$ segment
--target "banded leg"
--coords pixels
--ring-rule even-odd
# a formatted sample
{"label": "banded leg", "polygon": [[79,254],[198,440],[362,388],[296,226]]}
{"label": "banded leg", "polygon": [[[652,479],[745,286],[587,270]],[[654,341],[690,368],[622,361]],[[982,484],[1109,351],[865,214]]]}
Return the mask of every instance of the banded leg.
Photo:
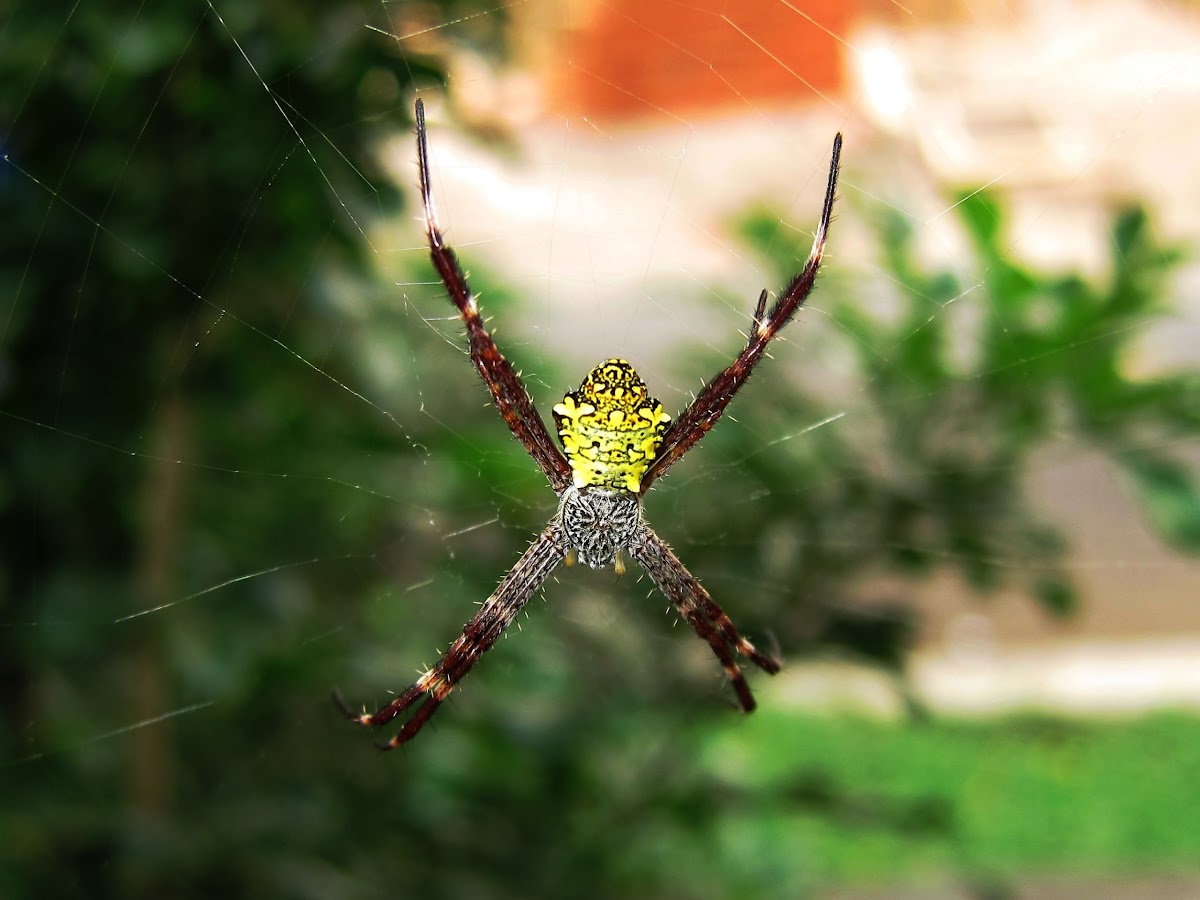
{"label": "banded leg", "polygon": [[709,381],[686,409],[677,416],[664,435],[656,458],[643,476],[640,489],[642,494],[711,429],[735,395],[747,381],[771,340],[791,319],[812,291],[824,252],[833,208],[838,178],[842,137],[839,133],[834,140],[826,191],[820,218],[809,257],[801,272],[792,279],[770,310],[766,312],[767,291],[760,295],[752,320],[752,326],[746,346],[732,363]]}
{"label": "banded leg", "polygon": [[423,101],[418,98],[415,109],[418,145],[419,176],[427,235],[432,262],[466,326],[472,363],[491,393],[495,405],[513,434],[539,466],[556,492],[561,492],[571,481],[570,466],[548,431],[519,375],[499,350],[483,321],[475,298],[454,250],[446,244],[440,229],[432,196],[429,167],[427,137]]}
{"label": "banded leg", "polygon": [[332,699],[349,718],[371,728],[382,726],[422,701],[395,736],[381,745],[381,749],[392,749],[412,739],[431,718],[439,706],[478,661],[482,654],[491,648],[520,611],[564,557],[561,527],[554,521],[530,546],[435,666],[424,674],[410,687],[374,713],[355,713],[337,691]]}
{"label": "banded leg", "polygon": [[759,651],[739,633],[726,613],[719,607],[700,583],[683,565],[667,544],[645,525],[638,539],[630,548],[630,553],[698,634],[706,640],[723,666],[745,712],[754,711],[756,703],[731,647],[770,674],[780,671],[780,663]]}

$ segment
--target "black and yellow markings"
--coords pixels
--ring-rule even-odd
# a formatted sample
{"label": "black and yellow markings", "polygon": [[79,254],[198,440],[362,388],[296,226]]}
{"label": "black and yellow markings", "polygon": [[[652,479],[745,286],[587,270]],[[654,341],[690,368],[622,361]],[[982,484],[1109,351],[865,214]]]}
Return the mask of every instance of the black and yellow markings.
{"label": "black and yellow markings", "polygon": [[596,486],[638,492],[643,475],[655,457],[669,418],[658,399],[650,397],[645,384],[630,363],[622,359],[609,359],[591,370],[577,391],[567,393],[553,409],[559,435],[577,487]]}

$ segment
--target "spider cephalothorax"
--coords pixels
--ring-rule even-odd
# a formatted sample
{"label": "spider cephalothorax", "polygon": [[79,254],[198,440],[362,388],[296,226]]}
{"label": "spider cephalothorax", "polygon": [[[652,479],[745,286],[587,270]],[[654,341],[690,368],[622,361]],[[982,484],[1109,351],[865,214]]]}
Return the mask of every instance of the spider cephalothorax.
{"label": "spider cephalothorax", "polygon": [[755,701],[735,657],[735,651],[773,675],[780,663],[756,650],[644,519],[641,496],[713,426],[764,354],[768,343],[793,316],[811,293],[823,254],[834,202],[842,135],[836,135],[821,215],[808,261],[767,310],[768,291],[760,293],[745,347],[731,364],[714,376],[673,422],[628,362],[611,358],[592,369],[577,391],[570,392],[552,409],[563,451],[559,451],[515,369],[500,352],[485,325],[455,253],[444,241],[433,205],[423,104],[418,99],[416,109],[420,185],[432,262],[466,326],[471,358],[507,425],[547,478],[560,500],[555,514],[437,664],[400,695],[374,713],[354,713],[335,692],[335,700],[351,719],[375,728],[416,706],[414,712],[383,748],[395,748],[413,737],[560,563],[580,562],[590,567],[624,570],[626,553],[635,560],[719,658],[745,712],[755,709]]}
{"label": "spider cephalothorax", "polygon": [[579,562],[593,569],[600,569],[613,565],[619,575],[624,573],[624,552],[634,543],[643,520],[640,496],[632,491],[599,487],[581,487],[571,484],[561,494],[557,516],[562,526],[567,563]]}

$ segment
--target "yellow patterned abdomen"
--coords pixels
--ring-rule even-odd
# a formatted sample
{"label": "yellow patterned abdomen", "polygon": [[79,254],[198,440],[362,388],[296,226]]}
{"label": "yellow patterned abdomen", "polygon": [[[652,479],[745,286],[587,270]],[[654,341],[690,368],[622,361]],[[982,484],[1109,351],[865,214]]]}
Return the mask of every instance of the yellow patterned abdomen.
{"label": "yellow patterned abdomen", "polygon": [[666,426],[670,419],[657,399],[650,397],[645,384],[626,360],[610,359],[591,370],[577,391],[568,393],[553,409],[559,435],[577,487],[596,486],[638,492],[643,474],[655,457]]}

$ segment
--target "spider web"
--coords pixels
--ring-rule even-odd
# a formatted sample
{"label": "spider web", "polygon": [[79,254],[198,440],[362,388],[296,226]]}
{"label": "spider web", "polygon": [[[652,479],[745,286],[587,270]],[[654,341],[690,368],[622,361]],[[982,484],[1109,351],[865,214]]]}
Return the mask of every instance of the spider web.
{"label": "spider web", "polygon": [[[765,461],[803,471],[819,438],[846,439],[882,474],[895,464],[877,397],[881,376],[851,361],[856,353],[894,370],[936,331],[977,337],[994,309],[989,271],[972,248],[961,215],[980,189],[1003,205],[999,261],[1102,282],[1124,274],[1109,252],[1121,199],[1145,201],[1161,259],[1170,245],[1194,247],[1198,185],[1193,172],[1200,21],[1178,5],[1115,2],[1085,16],[1074,2],[970,9],[950,19],[896,5],[832,28],[788,3],[838,54],[840,87],[821,87],[730,9],[676,8],[680,20],[744,38],[741,51],[717,61],[686,49],[691,27],[649,25],[614,4],[592,10],[632,24],[625,39],[659,56],[690,55],[717,85],[718,103],[706,108],[593,68],[574,19],[534,3],[481,7],[365,5],[328,23],[331,43],[369,35],[390,64],[363,80],[397,124],[376,129],[377,172],[343,149],[342,120],[298,89],[332,66],[333,50],[316,42],[293,77],[261,68],[292,33],[215,0],[161,31],[142,6],[116,11],[82,0],[61,12],[55,33],[27,41],[23,15],[8,17],[0,42],[35,48],[6,94],[1,192],[37,224],[6,246],[0,307],[0,440],[14,450],[0,495],[33,511],[8,518],[0,624],[9,653],[4,762],[15,781],[128,757],[142,809],[166,804],[165,735],[242,729],[259,718],[309,739],[340,726],[322,698],[334,683],[371,706],[430,664],[553,510],[553,498],[475,384],[454,313],[430,271],[416,214],[411,109],[414,83],[430,105],[434,191],[447,236],[464,260],[505,353],[516,362],[543,413],[599,359],[628,357],[671,411],[737,351],[760,289],[781,284],[771,251],[806,245],[817,218],[833,132],[847,135],[839,205],[822,283],[729,414],[647,501],[652,522],[742,628],[759,635],[787,615],[789,643],[805,630],[791,565],[817,553],[785,519],[748,534],[744,524],[815,500]],[[907,532],[896,550],[939,555],[914,583],[880,565],[833,601],[862,621],[917,609],[931,700],[958,709],[986,694],[997,709],[1026,702],[1040,686],[967,684],[956,658],[1011,660],[1006,647],[1053,638],[1100,643],[1132,635],[1116,661],[1195,704],[1196,678],[1181,667],[1200,639],[1196,562],[1166,546],[1120,468],[1079,433],[1059,424],[1015,476],[1039,518],[1070,541],[1060,563],[1081,598],[1074,617],[1057,621],[1018,579],[1002,578],[983,607],[965,571],[970,555]],[[632,578],[564,570],[532,609],[519,643],[503,642],[468,685],[495,679],[473,711],[455,702],[438,717],[511,718],[526,729],[554,719],[556,697],[584,695],[601,710],[630,704],[646,683],[686,704],[722,696],[707,649],[660,615],[665,603]],[[207,192],[233,210],[222,240],[199,234],[189,255],[136,215],[144,193],[173,189],[158,177],[170,92],[203,55],[213,82],[252,86],[261,129],[244,130],[244,115],[196,114],[212,131],[180,136],[249,158],[250,182],[200,183],[178,171],[179,204],[156,207],[181,221]],[[1124,372],[1145,382],[1195,367],[1197,266],[1188,258],[1164,278],[1166,312],[1140,309],[1122,323]],[[880,223],[893,212],[911,225],[915,265],[958,280],[915,327],[904,327],[896,273],[879,251]],[[55,166],[23,149],[60,112],[46,86],[71,66],[86,115],[56,124],[70,149]],[[302,257],[268,209],[285,193],[324,233]],[[1195,465],[1195,438],[1148,428],[1139,446]],[[1048,566],[1020,540],[984,553],[1001,574]],[[132,108],[114,110],[111,94],[139,67],[151,73]],[[608,88],[554,101],[545,80],[552,59],[567,82]],[[532,43],[509,46],[515,69],[484,49],[511,23]],[[759,69],[785,71],[795,102],[753,87]],[[950,363],[977,380],[978,346],[952,340]],[[1011,368],[1037,389],[1044,359],[1018,355]],[[867,559],[878,550],[848,525],[833,536]],[[81,59],[77,49],[97,27],[112,35],[105,52]],[[275,235],[294,255],[268,264],[256,255]],[[803,705],[808,683],[801,674],[776,700]],[[33,341],[25,330],[45,302],[57,310]],[[845,304],[891,327],[856,330]],[[914,380],[898,396],[926,406],[931,391]],[[146,390],[114,403],[134,367]],[[916,484],[942,464],[928,459],[907,474]],[[113,151],[99,162],[88,151],[102,133]],[[1050,353],[1072,359],[1089,345],[1071,342]],[[595,98],[626,98],[625,119]],[[40,382],[15,370],[36,356]],[[775,229],[754,245],[754,220]],[[1116,689],[1089,681],[1084,697]],[[1159,703],[1151,689],[1127,701]],[[833,629],[828,609],[811,620]]]}

